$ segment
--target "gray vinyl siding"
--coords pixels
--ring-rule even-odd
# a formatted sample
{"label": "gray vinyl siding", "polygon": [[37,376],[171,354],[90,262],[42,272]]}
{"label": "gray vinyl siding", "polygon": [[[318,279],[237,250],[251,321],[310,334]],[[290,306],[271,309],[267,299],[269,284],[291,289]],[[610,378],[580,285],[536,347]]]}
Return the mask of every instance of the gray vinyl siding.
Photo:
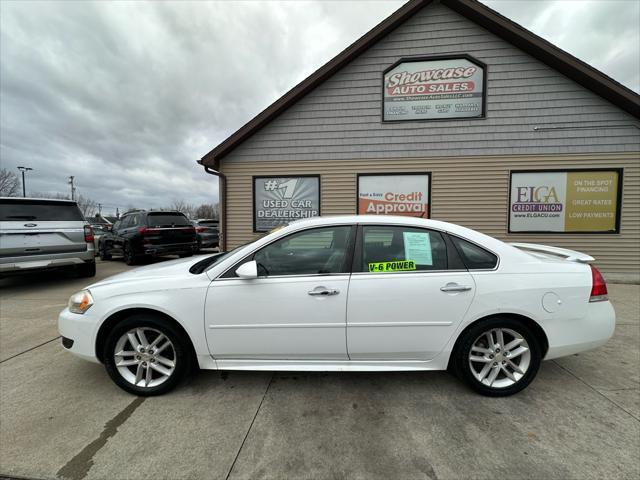
{"label": "gray vinyl siding", "polygon": [[[640,151],[640,122],[617,107],[479,26],[438,3],[428,6],[340,70],[238,146],[224,158],[223,162],[249,161],[322,160],[465,156],[631,152]],[[382,72],[401,57],[453,54],[466,53],[487,64],[487,119],[423,122],[381,123],[381,93]],[[571,127],[559,130],[533,131],[535,127]]]}

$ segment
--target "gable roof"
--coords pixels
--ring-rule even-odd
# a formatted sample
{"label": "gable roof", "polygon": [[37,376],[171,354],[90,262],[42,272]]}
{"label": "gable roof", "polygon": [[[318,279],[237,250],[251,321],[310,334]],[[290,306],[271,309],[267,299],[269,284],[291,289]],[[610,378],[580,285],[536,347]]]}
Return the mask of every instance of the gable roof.
{"label": "gable roof", "polygon": [[[598,70],[475,0],[440,0],[441,3],[529,54],[634,116],[640,119],[640,96],[628,88]],[[221,143],[197,161],[204,166],[218,169],[220,159],[235,147],[342,67],[409,18],[420,9],[432,3],[435,0],[411,0],[404,5],[304,80],[290,90]]]}

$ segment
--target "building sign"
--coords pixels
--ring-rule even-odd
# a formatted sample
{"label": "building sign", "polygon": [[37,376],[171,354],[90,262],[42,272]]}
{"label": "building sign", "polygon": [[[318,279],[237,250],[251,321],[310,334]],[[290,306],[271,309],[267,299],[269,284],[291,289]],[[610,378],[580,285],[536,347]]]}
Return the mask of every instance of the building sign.
{"label": "building sign", "polygon": [[450,58],[434,57],[430,59],[402,60],[383,74],[383,121],[426,120],[480,117],[484,117],[485,77],[485,67],[481,63],[466,57]]}
{"label": "building sign", "polygon": [[254,232],[265,232],[287,224],[295,220],[313,217],[320,215],[320,176],[301,176],[297,177],[253,177],[254,207]]}
{"label": "building sign", "polygon": [[622,170],[585,170],[581,171],[547,171],[511,172],[509,215],[509,232],[533,232],[596,233],[605,232],[614,233],[619,232],[619,220],[622,174]]}
{"label": "building sign", "polygon": [[358,214],[373,214],[410,216],[424,218],[429,218],[430,174],[363,174],[358,176]]}

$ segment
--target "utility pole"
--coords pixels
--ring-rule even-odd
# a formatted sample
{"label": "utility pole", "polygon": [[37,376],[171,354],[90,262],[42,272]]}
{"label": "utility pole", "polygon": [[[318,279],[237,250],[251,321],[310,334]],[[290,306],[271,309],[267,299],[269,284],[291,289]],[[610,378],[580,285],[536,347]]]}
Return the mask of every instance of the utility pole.
{"label": "utility pole", "polygon": [[98,203],[99,213],[100,216],[101,214],[102,208],[102,204],[100,203]]}
{"label": "utility pole", "polygon": [[25,176],[25,172],[27,171],[31,171],[34,169],[33,168],[21,166],[17,166],[18,170],[21,171],[22,177],[22,181],[23,197],[26,197]]}
{"label": "utility pole", "polygon": [[69,176],[69,182],[68,182],[71,186],[71,200],[75,200],[75,191],[74,180],[74,176]]}

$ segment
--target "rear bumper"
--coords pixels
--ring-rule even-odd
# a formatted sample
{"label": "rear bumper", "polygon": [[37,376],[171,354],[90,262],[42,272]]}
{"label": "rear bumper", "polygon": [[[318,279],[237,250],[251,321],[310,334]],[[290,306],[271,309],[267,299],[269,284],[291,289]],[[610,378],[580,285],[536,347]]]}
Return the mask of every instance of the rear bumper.
{"label": "rear bumper", "polygon": [[41,270],[79,266],[91,261],[95,261],[95,252],[93,244],[88,244],[86,252],[75,252],[58,254],[35,255],[15,257],[8,257],[0,259],[0,273],[4,274],[25,272]]}
{"label": "rear bumper", "polygon": [[90,315],[91,308],[84,314],[74,314],[66,308],[59,314],[58,321],[58,330],[63,339],[67,339],[63,345],[65,349],[77,356],[92,362],[99,363],[95,350],[95,339],[97,320]]}
{"label": "rear bumper", "polygon": [[616,318],[614,308],[609,301],[590,303],[587,309],[587,314],[582,318],[571,320],[564,320],[556,323],[552,321],[545,325],[549,343],[549,348],[545,360],[562,357],[589,350],[602,346],[613,336]]}
{"label": "rear bumper", "polygon": [[160,255],[183,254],[194,253],[197,249],[197,242],[182,244],[156,245],[150,244],[143,246],[145,256],[146,255]]}

